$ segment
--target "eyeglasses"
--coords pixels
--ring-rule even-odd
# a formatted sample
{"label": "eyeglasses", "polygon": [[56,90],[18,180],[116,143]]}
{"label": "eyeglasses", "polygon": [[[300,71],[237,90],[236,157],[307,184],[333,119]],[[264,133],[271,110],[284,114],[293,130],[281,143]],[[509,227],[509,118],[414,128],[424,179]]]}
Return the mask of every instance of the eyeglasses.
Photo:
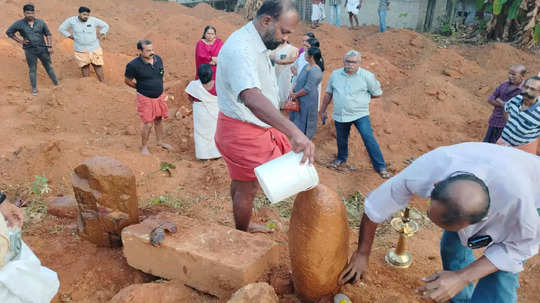
{"label": "eyeglasses", "polygon": [[345,60],[345,63],[348,64],[356,64],[360,61],[350,60]]}

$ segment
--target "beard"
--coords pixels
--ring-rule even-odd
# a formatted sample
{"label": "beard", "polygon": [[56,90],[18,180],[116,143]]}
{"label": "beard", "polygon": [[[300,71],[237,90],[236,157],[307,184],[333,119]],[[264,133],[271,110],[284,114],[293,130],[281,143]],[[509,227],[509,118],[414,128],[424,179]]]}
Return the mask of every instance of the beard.
{"label": "beard", "polygon": [[274,39],[275,33],[275,28],[273,24],[271,28],[270,28],[262,34],[261,38],[264,44],[268,50],[273,50],[283,43],[283,40],[276,40]]}

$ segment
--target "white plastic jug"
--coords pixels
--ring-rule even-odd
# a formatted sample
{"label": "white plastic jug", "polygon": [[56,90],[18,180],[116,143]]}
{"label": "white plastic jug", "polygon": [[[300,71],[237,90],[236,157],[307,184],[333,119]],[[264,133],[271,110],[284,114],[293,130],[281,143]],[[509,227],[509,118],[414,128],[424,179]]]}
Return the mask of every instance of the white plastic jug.
{"label": "white plastic jug", "polygon": [[303,154],[292,151],[255,168],[254,170],[259,183],[268,199],[273,203],[281,201],[298,193],[315,187],[319,182],[319,178],[316,170],[313,165],[305,164],[300,164]]}

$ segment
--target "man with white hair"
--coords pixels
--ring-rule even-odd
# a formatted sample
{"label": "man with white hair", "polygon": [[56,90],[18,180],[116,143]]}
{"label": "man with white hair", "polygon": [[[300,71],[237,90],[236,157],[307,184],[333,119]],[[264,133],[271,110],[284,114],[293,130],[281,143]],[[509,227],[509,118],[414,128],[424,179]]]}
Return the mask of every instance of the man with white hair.
{"label": "man with white hair", "polygon": [[355,50],[351,50],[344,56],[344,67],[333,71],[330,77],[325,96],[319,114],[324,123],[327,118],[326,110],[330,102],[334,99],[334,105],[332,117],[335,121],[337,140],[338,153],[336,158],[330,166],[335,168],[343,167],[354,170],[354,168],[346,164],[348,156],[348,140],[351,126],[353,123],[360,133],[371,160],[372,165],[382,178],[389,178],[390,174],[386,168],[386,164],[377,142],[373,134],[369,117],[369,104],[372,98],[379,98],[382,94],[382,90],[380,84],[372,73],[364,69],[360,68],[361,56],[359,52]]}

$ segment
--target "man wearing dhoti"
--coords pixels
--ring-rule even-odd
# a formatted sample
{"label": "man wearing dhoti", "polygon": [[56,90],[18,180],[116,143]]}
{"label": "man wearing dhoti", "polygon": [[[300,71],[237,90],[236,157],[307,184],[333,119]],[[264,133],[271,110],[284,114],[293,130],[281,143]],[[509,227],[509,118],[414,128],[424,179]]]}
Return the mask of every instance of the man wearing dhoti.
{"label": "man wearing dhoti", "polygon": [[227,165],[231,179],[231,195],[233,202],[233,210],[236,229],[253,232],[269,232],[268,228],[251,222],[253,201],[258,189],[257,179],[254,172],[254,168],[282,155],[290,150],[304,153],[303,162],[314,162],[314,145],[295,125],[279,112],[278,88],[274,70],[269,57],[269,51],[275,49],[286,40],[298,24],[298,13],[290,0],[267,0],[262,4],[254,20],[232,34],[225,43],[218,56],[218,62],[222,63],[217,71],[216,84],[218,95],[219,114],[215,137],[216,145]]}

